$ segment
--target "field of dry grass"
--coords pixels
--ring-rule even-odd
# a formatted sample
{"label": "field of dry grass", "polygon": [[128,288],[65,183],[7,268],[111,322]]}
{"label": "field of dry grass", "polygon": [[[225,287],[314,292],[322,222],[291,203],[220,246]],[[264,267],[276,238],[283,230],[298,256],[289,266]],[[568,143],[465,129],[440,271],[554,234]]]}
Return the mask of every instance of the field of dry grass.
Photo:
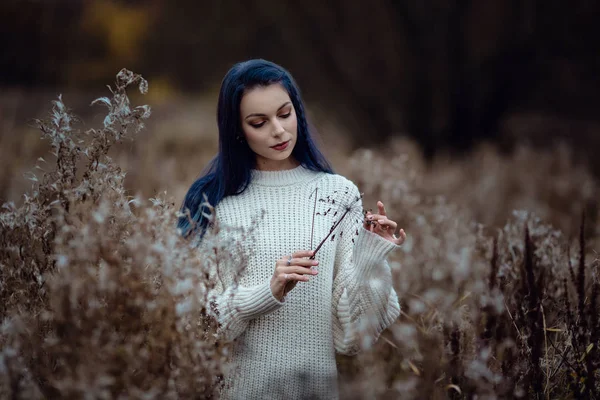
{"label": "field of dry grass", "polygon": [[[27,108],[3,98],[4,110],[18,110],[3,117],[0,141],[0,199],[10,202],[0,212],[0,301],[3,319],[0,335],[0,397],[80,397],[84,393],[95,398],[203,398],[212,392],[226,354],[226,347],[209,339],[214,323],[205,314],[205,295],[212,283],[205,279],[203,258],[173,230],[175,211],[188,187],[217,149],[214,98],[202,99],[181,99],[158,105],[149,120],[144,109],[122,110],[124,97],[112,98],[111,122],[102,128],[106,109],[81,107],[92,99],[73,101],[88,133],[70,130],[69,114],[58,107],[53,121],[42,125],[45,141],[40,141],[40,130],[21,123]],[[597,252],[600,246],[597,180],[575,159],[567,146],[544,150],[519,145],[512,155],[502,156],[490,145],[483,145],[461,160],[440,156],[427,165],[412,141],[401,138],[354,151],[344,140],[344,134],[315,110],[313,115],[325,150],[337,171],[353,179],[364,193],[367,206],[379,199],[409,235],[407,241],[390,262],[404,313],[376,345],[354,358],[340,357],[340,386],[344,398],[592,398],[598,394],[600,315]],[[42,102],[26,118],[40,117],[51,109]],[[135,105],[146,99],[130,95]],[[143,122],[146,128],[134,134]]]}

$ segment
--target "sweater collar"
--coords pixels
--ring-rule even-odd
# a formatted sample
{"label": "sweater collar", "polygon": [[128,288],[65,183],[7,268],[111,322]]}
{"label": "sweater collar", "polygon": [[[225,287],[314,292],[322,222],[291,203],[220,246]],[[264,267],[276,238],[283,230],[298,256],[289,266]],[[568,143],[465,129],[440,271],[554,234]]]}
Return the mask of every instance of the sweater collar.
{"label": "sweater collar", "polygon": [[286,186],[310,180],[316,176],[317,172],[309,170],[301,165],[292,169],[275,171],[266,171],[253,169],[251,170],[252,176],[252,184],[256,184],[264,186]]}

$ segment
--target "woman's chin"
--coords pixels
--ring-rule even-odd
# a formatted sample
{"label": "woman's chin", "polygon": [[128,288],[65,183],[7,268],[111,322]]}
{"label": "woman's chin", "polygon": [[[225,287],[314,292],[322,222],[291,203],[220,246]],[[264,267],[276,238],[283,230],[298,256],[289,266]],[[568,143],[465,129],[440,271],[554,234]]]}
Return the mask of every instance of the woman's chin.
{"label": "woman's chin", "polygon": [[269,158],[273,160],[276,160],[280,161],[288,159],[292,154],[292,150],[293,149],[289,148],[284,151],[275,151],[274,154],[272,153]]}

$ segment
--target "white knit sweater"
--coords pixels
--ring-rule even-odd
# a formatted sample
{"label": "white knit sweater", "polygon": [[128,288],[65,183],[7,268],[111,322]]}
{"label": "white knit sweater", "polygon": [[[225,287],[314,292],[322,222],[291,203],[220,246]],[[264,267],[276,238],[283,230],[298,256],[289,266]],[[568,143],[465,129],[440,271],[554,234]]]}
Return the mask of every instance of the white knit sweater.
{"label": "white knit sweater", "polygon": [[[218,232],[204,242],[212,246],[211,253],[218,284],[213,296],[222,330],[227,340],[232,340],[231,367],[226,373],[226,386],[222,393],[222,399],[334,399],[338,397],[335,353],[354,354],[377,339],[381,333],[397,319],[400,313],[398,299],[391,283],[391,272],[385,257],[398,246],[362,228],[362,201],[356,202],[354,209],[317,253],[319,275],[311,276],[310,282],[299,282],[281,303],[271,294],[270,283],[277,259],[299,250],[312,250],[328,234],[335,220],[343,214],[343,206],[352,202],[359,194],[355,184],[341,176],[310,171],[300,166],[286,171],[254,171],[251,183],[241,195],[225,197],[216,208]],[[244,264],[243,273],[231,272]],[[315,191],[318,187],[315,211]]]}

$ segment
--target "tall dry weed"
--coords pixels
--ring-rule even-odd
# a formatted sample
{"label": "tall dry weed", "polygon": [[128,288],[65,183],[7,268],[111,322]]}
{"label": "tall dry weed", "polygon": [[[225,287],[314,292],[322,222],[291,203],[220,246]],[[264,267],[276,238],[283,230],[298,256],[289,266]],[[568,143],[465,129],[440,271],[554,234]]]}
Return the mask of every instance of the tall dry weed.
{"label": "tall dry weed", "polygon": [[[574,240],[531,212],[515,211],[502,227],[479,224],[469,202],[455,202],[426,190],[426,167],[410,159],[410,153],[399,151],[395,156],[370,150],[360,150],[352,156],[348,171],[370,200],[382,199],[409,235],[400,253],[395,255],[391,263],[397,289],[403,307],[402,316],[378,344],[355,360],[340,358],[346,396],[390,398],[528,398],[594,398],[598,396],[598,347],[597,262],[584,262],[590,251],[585,237],[597,238],[595,229],[588,229],[575,213],[570,216],[579,227],[579,240]],[[585,188],[575,186],[568,192],[581,211],[589,200],[590,192],[597,193],[597,186],[591,177],[578,177],[586,182]],[[579,249],[578,269],[569,273],[570,248]],[[486,179],[493,180],[495,175],[490,171]],[[496,193],[501,199],[507,193]]]}
{"label": "tall dry weed", "polygon": [[148,106],[131,107],[125,89],[135,83],[144,94],[148,83],[140,76],[123,69],[118,75],[112,96],[94,101],[107,107],[108,112],[101,129],[78,130],[75,118],[59,97],[48,121],[38,121],[43,137],[51,142],[53,151],[48,160],[40,159],[41,175],[30,175],[34,185],[21,206],[5,204],[0,219],[0,300],[2,315],[0,366],[0,398],[210,398],[217,388],[226,348],[215,340],[216,325],[207,309],[207,293],[212,287],[205,261],[194,245],[183,239],[176,229],[177,210],[163,198],[151,199],[151,204],[128,195],[124,187],[125,173],[106,155],[114,144],[139,132],[151,112]]}

